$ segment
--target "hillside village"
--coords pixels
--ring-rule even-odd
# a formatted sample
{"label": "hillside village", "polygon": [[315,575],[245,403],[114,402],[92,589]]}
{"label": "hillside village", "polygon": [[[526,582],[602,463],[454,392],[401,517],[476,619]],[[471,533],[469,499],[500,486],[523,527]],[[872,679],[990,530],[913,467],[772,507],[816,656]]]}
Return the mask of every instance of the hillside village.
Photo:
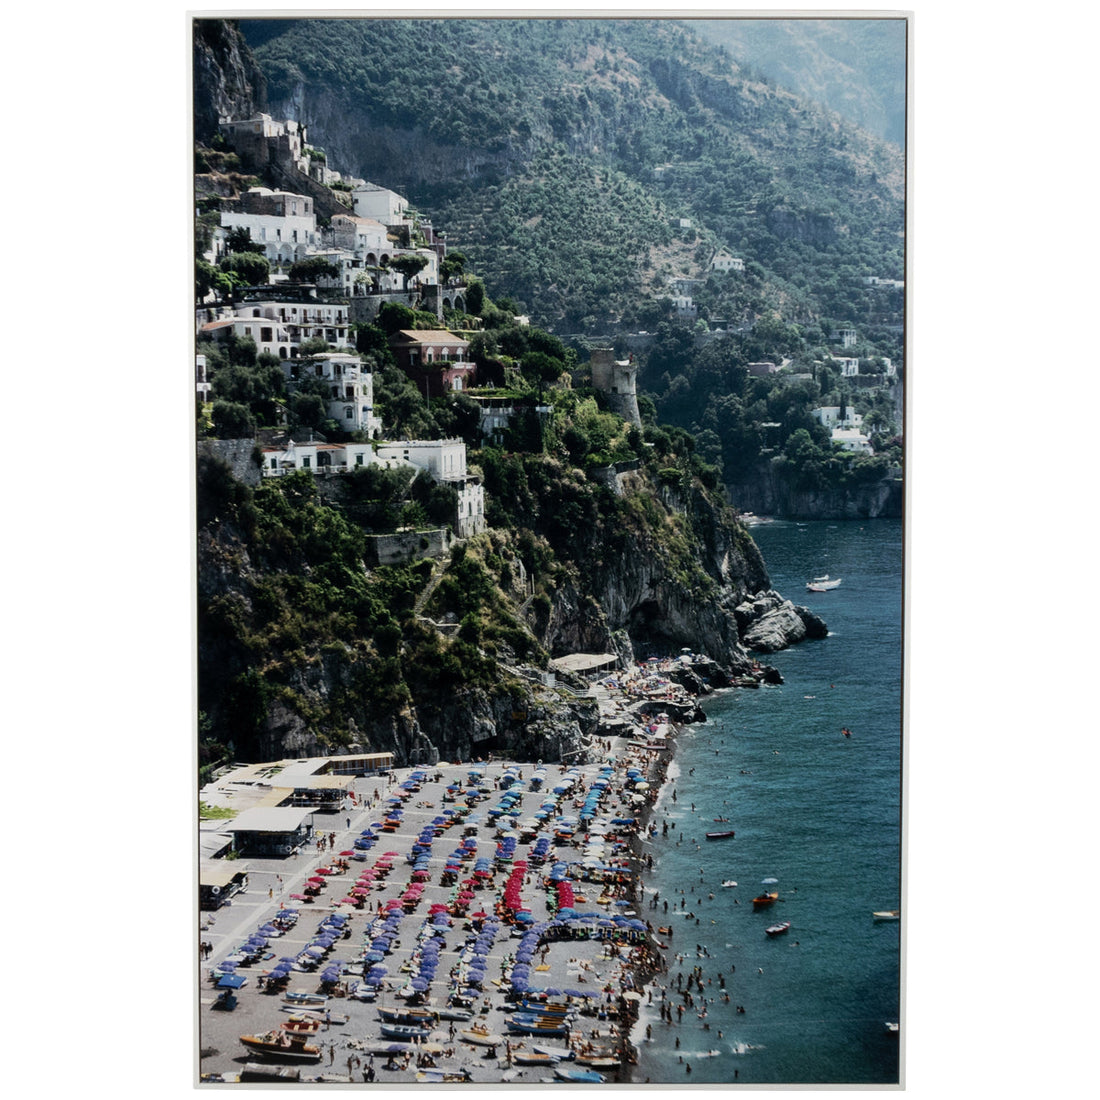
{"label": "hillside village", "polygon": [[[254,175],[234,194],[196,193],[197,215],[209,233],[197,252],[196,339],[216,347],[251,342],[258,362],[279,363],[288,396],[300,391],[323,395],[327,423],[339,426],[336,435],[287,427],[285,405],[273,406],[274,425],[256,428],[254,466],[237,466],[250,482],[305,469],[322,478],[372,465],[418,471],[456,491],[453,533],[464,539],[485,529],[485,494],[478,472],[466,464],[466,443],[460,439],[390,439],[376,407],[375,378],[369,360],[356,349],[356,326],[374,323],[387,302],[414,312],[418,325],[389,335],[389,351],[425,400],[461,392],[478,404],[478,438],[496,443],[520,409],[498,371],[480,371],[470,349],[482,319],[467,312],[470,285],[461,254],[449,252],[446,235],[395,192],[365,180],[345,177],[329,168],[324,153],[310,147],[305,126],[260,114],[248,119],[223,121],[220,132],[228,163],[284,183],[283,188],[255,185]],[[620,361],[609,349],[595,349],[589,365],[592,383],[610,409],[640,427],[632,352]],[[841,325],[829,366],[855,386],[897,381],[891,360],[877,359],[874,377],[862,376],[855,329]],[[843,450],[872,455],[873,447],[853,406],[816,407],[812,414]],[[243,433],[211,427],[210,415],[216,395],[205,354],[196,354],[196,392],[205,429],[204,449],[226,455],[225,438]],[[694,317],[691,278],[670,279],[670,304],[676,318]],[[721,249],[711,258],[710,268],[736,277],[745,261]],[[749,374],[760,376],[791,371],[791,360],[748,363]],[[721,321],[699,325],[698,342],[721,339],[726,331]],[[624,347],[646,348],[648,334],[636,332],[622,342]],[[541,419],[552,415],[553,408],[540,402],[534,410]]]}

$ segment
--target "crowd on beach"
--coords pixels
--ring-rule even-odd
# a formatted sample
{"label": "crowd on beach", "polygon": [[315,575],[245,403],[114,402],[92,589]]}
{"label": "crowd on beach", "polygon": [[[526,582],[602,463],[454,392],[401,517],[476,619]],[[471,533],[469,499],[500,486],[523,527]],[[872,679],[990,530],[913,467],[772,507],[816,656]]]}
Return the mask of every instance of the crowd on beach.
{"label": "crowd on beach", "polygon": [[[335,1066],[336,1050],[320,1029],[341,1026],[346,1071],[385,1080],[415,1069],[419,1080],[528,1080],[544,1070],[520,1064],[535,1045],[561,1054],[561,1062],[600,1065],[607,1080],[624,1079],[634,1056],[628,1037],[647,980],[666,965],[654,926],[640,914],[641,874],[653,860],[641,854],[638,839],[657,827],[645,824],[667,769],[672,729],[664,713],[638,716],[628,733],[593,740],[586,765],[518,764],[488,760],[399,770],[384,779],[356,779],[342,815],[345,828],[318,829],[313,845],[322,865],[287,875],[277,861],[257,861],[251,877],[262,881],[254,931],[202,939],[205,996],[200,1039],[204,1080],[225,1080],[241,1072],[247,1053],[236,1048],[242,1023],[261,1034],[282,1032],[279,1009],[316,1020],[316,1066]],[[385,1004],[388,1009],[438,1011],[428,1028],[405,1043],[380,1033],[375,1011]],[[569,1021],[560,1032],[543,1038],[524,1017],[561,1011]],[[496,1046],[471,1045],[472,1029],[481,1023],[509,1028]],[[206,920],[207,931],[233,915],[227,911]],[[350,957],[343,955],[357,930],[362,940]],[[225,1011],[227,977],[231,983],[234,1010]]]}

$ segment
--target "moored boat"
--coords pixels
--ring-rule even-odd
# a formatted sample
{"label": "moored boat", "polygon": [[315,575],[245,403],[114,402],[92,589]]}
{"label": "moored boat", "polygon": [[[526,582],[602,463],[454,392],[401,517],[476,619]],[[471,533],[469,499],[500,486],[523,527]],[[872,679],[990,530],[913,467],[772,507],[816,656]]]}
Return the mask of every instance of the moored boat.
{"label": "moored boat", "polygon": [[874,921],[896,921],[900,919],[900,910],[891,910],[887,911],[875,911],[872,915]]}
{"label": "moored boat", "polygon": [[726,838],[731,838],[735,836],[735,830],[723,830],[721,831],[707,832],[705,835],[708,840],[714,840]]}
{"label": "moored boat", "polygon": [[777,936],[786,933],[790,927],[790,921],[780,923],[770,926],[765,929],[765,934],[769,936]]}
{"label": "moored boat", "polygon": [[778,899],[778,891],[766,892],[752,899],[753,908],[761,908],[775,903]]}
{"label": "moored boat", "polygon": [[825,592],[836,588],[841,584],[842,578],[831,579],[827,574],[820,577],[816,577],[806,584],[807,590],[815,592]]}
{"label": "moored boat", "polygon": [[734,880],[730,879],[731,880],[726,880],[721,883],[723,888],[730,888],[735,887],[739,884]]}

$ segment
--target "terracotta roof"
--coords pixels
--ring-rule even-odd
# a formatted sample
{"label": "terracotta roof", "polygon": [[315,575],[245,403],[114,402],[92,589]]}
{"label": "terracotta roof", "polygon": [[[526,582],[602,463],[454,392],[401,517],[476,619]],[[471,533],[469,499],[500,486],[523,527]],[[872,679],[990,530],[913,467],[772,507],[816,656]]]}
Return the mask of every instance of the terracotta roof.
{"label": "terracotta roof", "polygon": [[448,331],[442,330],[400,330],[392,339],[402,339],[409,342],[422,343],[437,343],[468,344],[467,340]]}

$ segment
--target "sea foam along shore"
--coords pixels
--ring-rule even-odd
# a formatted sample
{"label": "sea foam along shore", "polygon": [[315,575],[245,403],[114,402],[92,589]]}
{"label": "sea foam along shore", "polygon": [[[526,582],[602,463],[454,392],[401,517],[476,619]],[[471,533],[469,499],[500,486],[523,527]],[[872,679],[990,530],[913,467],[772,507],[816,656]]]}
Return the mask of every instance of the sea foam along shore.
{"label": "sea foam along shore", "polygon": [[[579,1063],[611,1080],[627,1080],[634,1053],[628,1038],[646,980],[666,965],[652,928],[637,912],[644,861],[637,842],[671,756],[672,727],[662,712],[623,719],[623,700],[612,693],[604,701],[620,718],[616,733],[592,740],[586,763],[535,765],[488,761],[399,769],[382,782],[366,777],[351,781],[346,819],[314,825],[332,841],[313,858],[250,861],[250,889],[202,925],[199,938],[211,945],[200,974],[200,1073],[205,1081],[259,1080],[273,1071],[300,1079],[446,1080],[534,1082]],[[281,1058],[256,1059],[239,1037],[279,1031],[294,1006],[285,999],[291,990],[327,999],[315,1006],[343,1023],[320,1026],[309,1042],[317,1056],[285,1070]],[[383,1032],[382,1012],[428,1009],[426,1032],[405,1042]],[[227,974],[245,979],[232,1012],[220,1008],[218,985]],[[537,1026],[556,1014],[566,1017],[563,1026]],[[549,1054],[544,1064],[531,1057],[535,1045]]]}

